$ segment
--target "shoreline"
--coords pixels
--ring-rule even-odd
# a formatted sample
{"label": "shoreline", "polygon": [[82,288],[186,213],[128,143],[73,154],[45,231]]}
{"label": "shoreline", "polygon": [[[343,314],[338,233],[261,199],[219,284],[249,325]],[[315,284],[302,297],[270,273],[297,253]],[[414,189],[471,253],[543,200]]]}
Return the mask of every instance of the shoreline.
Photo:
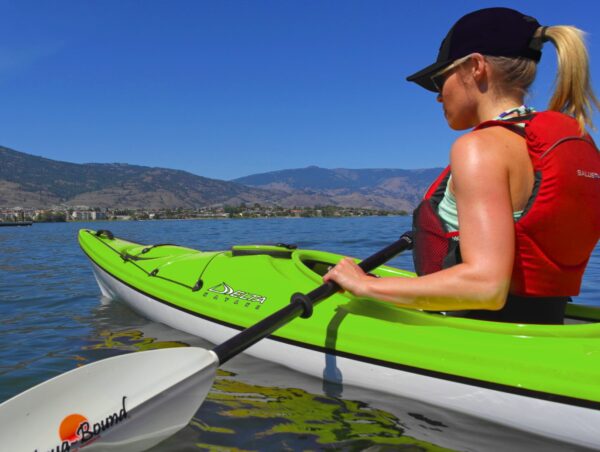
{"label": "shoreline", "polygon": [[224,221],[265,220],[273,220],[282,219],[289,220],[312,219],[335,219],[358,218],[370,218],[377,217],[381,218],[388,217],[412,217],[412,214],[400,215],[402,214],[390,214],[388,215],[370,215],[354,216],[350,215],[344,216],[323,216],[319,217],[313,216],[309,217],[293,216],[267,216],[245,217],[210,217],[188,218],[170,218],[148,219],[113,219],[91,220],[48,221],[32,221],[33,224],[68,223],[103,223],[140,222],[175,221],[209,221],[213,220]]}

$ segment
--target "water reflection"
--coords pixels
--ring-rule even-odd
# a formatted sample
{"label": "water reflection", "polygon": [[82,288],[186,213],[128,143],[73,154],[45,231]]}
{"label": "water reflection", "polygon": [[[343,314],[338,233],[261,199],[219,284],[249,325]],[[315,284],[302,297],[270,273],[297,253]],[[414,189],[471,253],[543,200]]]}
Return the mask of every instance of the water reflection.
{"label": "water reflection", "polygon": [[[379,450],[442,451],[450,450],[405,435],[405,430],[399,418],[386,411],[372,407],[366,403],[322,394],[315,394],[300,388],[255,385],[242,380],[234,372],[219,370],[214,384],[206,400],[188,426],[176,435],[152,449],[153,451],[188,450],[192,444],[199,450],[320,450],[324,449],[345,450]],[[131,352],[174,347],[184,347],[190,345],[182,340],[163,340],[148,336],[141,329],[127,329],[117,331],[101,330],[90,344],[84,347],[86,352],[102,350],[112,355],[127,351]],[[429,421],[439,430],[445,424],[435,421]],[[427,418],[422,415],[415,415],[427,422]]]}
{"label": "water reflection", "polygon": [[238,379],[235,373],[220,370],[214,385],[204,404],[186,430],[176,437],[166,441],[153,450],[158,451],[174,450],[181,446],[181,439],[194,440],[195,446],[202,450],[367,450],[442,451],[450,450],[405,435],[404,429],[399,419],[391,413],[374,408],[363,402],[310,393],[302,389],[261,386],[248,383]]}

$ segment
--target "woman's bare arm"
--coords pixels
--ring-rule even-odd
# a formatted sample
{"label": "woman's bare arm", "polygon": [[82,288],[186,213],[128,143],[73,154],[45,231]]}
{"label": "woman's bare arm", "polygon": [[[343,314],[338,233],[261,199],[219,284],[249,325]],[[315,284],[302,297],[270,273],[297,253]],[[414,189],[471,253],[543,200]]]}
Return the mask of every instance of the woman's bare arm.
{"label": "woman's bare arm", "polygon": [[365,275],[351,259],[345,259],[323,278],[327,280],[332,279],[357,296],[387,301],[403,306],[427,310],[500,309],[504,304],[509,289],[514,255],[514,226],[507,159],[510,154],[505,148],[511,142],[503,139],[504,133],[511,133],[498,128],[492,128],[469,133],[458,139],[451,149],[451,160],[453,187],[459,213],[461,254],[462,263],[441,271],[417,278],[372,278]]}

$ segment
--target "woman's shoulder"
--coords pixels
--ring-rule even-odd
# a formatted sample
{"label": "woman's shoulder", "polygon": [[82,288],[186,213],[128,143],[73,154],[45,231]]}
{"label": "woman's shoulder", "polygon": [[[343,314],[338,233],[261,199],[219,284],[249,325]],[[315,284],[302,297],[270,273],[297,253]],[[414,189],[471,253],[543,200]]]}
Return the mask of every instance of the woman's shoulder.
{"label": "woman's shoulder", "polygon": [[[519,168],[527,168],[530,162],[525,141],[522,137],[511,131],[502,127],[492,127],[487,129],[475,130],[460,136],[451,147],[450,160],[453,175],[464,184],[470,180],[483,178],[488,182],[504,180],[508,183],[509,176],[519,172]],[[458,182],[454,181],[453,186]]]}
{"label": "woman's shoulder", "polygon": [[516,148],[520,148],[524,145],[522,137],[521,137],[508,129],[501,127],[490,127],[471,131],[463,135],[456,139],[451,148],[451,161],[457,158],[461,159],[468,158],[489,158],[500,157],[505,153],[507,149]]}

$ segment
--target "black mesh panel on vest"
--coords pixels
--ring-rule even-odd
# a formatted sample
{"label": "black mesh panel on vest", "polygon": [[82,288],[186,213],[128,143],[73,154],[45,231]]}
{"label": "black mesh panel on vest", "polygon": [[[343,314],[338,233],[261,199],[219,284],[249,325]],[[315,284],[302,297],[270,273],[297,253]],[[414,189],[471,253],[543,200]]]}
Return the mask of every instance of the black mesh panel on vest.
{"label": "black mesh panel on vest", "polygon": [[444,262],[450,250],[449,245],[450,239],[446,236],[443,225],[430,200],[427,200],[422,202],[413,214],[413,230],[414,236],[413,259],[416,272],[420,276],[435,272],[444,268]]}

